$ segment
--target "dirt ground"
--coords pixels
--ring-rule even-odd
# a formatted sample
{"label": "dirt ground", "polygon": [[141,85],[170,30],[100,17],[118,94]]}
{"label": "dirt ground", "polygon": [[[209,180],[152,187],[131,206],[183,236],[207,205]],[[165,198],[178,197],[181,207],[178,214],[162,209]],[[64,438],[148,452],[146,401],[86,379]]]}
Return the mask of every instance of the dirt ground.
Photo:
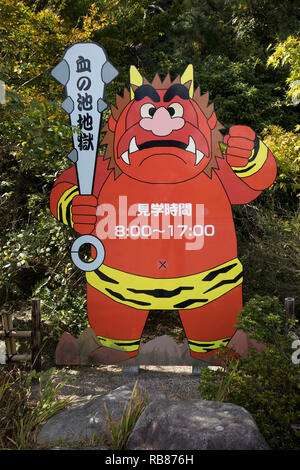
{"label": "dirt ground", "polygon": [[[55,380],[55,384],[64,383],[58,394],[59,398],[72,396],[73,400],[83,397],[91,397],[97,395],[103,395],[123,385],[133,385],[136,381],[151,393],[151,391],[162,392],[168,398],[187,400],[190,398],[200,398],[200,392],[195,389],[199,384],[200,376],[192,374],[192,366],[140,366],[138,374],[130,374],[123,372],[123,367],[116,365],[108,366],[70,367],[57,368],[58,375]],[[32,390],[32,400],[38,399],[39,393],[39,389],[38,385],[33,385]],[[70,383],[67,379],[71,379]]]}
{"label": "dirt ground", "polygon": [[[123,385],[134,384],[136,380],[149,391],[154,390],[163,392],[167,397],[180,399],[199,398],[201,393],[196,390],[201,376],[192,374],[192,366],[140,366],[138,374],[124,374],[122,365],[62,366],[55,366],[55,350],[57,343],[57,339],[52,338],[50,325],[42,319],[42,370],[45,371],[51,368],[55,368],[57,372],[55,383],[65,383],[59,392],[59,397],[64,397],[72,395],[74,399],[78,398],[105,394]],[[142,343],[168,333],[176,342],[182,342],[185,337],[179,317],[172,312],[165,312],[162,317],[153,311],[148,319],[143,332]],[[14,329],[19,330],[28,330],[31,326],[31,313],[29,307],[22,309],[13,315]],[[18,342],[18,353],[29,352],[30,345],[27,339]],[[39,393],[39,385],[32,385],[32,400],[38,399]],[[31,367],[28,362],[27,370]]]}

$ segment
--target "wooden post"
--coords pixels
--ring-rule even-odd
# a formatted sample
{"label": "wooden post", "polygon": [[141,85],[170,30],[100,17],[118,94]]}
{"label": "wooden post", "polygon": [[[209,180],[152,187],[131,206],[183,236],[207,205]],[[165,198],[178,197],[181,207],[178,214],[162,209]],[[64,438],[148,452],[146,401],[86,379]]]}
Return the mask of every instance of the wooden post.
{"label": "wooden post", "polygon": [[32,356],[31,354],[16,354],[12,356],[11,355],[9,362],[21,361],[25,361],[26,362],[31,360]]}
{"label": "wooden post", "polygon": [[[31,337],[31,331],[11,331],[9,334],[10,337],[21,338],[27,338]],[[7,333],[3,330],[1,330],[0,333],[0,338],[5,338],[6,334]]]}
{"label": "wooden post", "polygon": [[285,298],[285,306],[286,324],[286,333],[288,333],[288,327],[287,323],[289,319],[295,319],[295,299],[292,297],[289,297]]}
{"label": "wooden post", "polygon": [[8,325],[7,313],[2,313],[2,321],[4,333],[5,339],[6,352],[8,359],[11,355],[11,348],[10,339],[8,335],[9,328]]}
{"label": "wooden post", "polygon": [[10,313],[7,313],[7,320],[9,336],[10,345],[11,353],[12,356],[16,355],[17,351],[16,350],[16,346],[14,337],[11,336],[10,332],[14,331],[13,330],[13,324],[12,317],[12,313],[8,312]]}
{"label": "wooden post", "polygon": [[32,300],[32,366],[37,372],[41,372],[41,345],[40,322],[40,299],[34,297]]}

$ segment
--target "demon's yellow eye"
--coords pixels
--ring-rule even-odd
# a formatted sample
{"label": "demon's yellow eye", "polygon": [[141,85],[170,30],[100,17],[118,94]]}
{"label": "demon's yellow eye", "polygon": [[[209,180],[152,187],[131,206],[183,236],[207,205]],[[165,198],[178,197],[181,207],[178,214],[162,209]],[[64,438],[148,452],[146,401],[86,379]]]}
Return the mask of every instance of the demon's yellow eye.
{"label": "demon's yellow eye", "polygon": [[170,115],[172,118],[181,117],[183,116],[184,109],[182,105],[179,103],[173,103],[168,107],[168,111]]}
{"label": "demon's yellow eye", "polygon": [[153,104],[149,103],[146,103],[141,106],[140,113],[142,118],[152,118],[156,110],[155,106]]}

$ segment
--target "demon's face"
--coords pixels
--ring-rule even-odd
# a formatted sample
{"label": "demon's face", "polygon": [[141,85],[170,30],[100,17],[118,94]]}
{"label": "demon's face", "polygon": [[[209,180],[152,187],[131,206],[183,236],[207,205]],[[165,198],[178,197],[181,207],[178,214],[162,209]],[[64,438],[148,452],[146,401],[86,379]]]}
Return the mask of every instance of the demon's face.
{"label": "demon's face", "polygon": [[[109,131],[114,133],[113,144],[114,161],[120,171],[137,180],[150,183],[174,183],[186,181],[193,178],[205,170],[212,157],[212,134],[211,123],[193,96],[190,89],[191,82],[183,83],[173,83],[169,81],[169,86],[156,87],[154,81],[152,84],[144,82],[132,89],[132,98],[124,107],[117,119],[111,118],[108,124]],[[217,119],[212,119],[214,127]]]}
{"label": "demon's face", "polygon": [[196,107],[189,98],[189,91],[184,85],[176,84],[165,90],[155,90],[151,85],[143,85],[136,89],[134,99],[120,117],[116,127],[115,140],[115,155],[116,161],[121,170],[129,176],[142,181],[154,183],[171,183],[188,180],[200,173],[208,165],[210,152],[208,140],[199,129],[199,121]]}

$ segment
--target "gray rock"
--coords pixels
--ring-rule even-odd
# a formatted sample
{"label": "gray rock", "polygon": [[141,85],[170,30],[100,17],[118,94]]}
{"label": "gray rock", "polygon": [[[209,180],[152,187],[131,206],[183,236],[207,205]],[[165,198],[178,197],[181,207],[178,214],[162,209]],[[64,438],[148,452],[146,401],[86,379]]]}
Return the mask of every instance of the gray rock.
{"label": "gray rock", "polygon": [[[50,418],[40,430],[37,437],[37,443],[40,444],[61,441],[68,443],[91,439],[93,437],[102,437],[106,430],[105,424],[106,418],[104,403],[106,404],[109,414],[114,416],[117,421],[121,415],[120,405],[127,405],[130,399],[134,383],[119,387],[112,392],[105,395],[90,397],[78,403],[71,404],[63,411]],[[150,401],[155,398],[162,398],[164,394],[160,394],[151,393]],[[144,387],[138,386],[138,390],[145,391]]]}
{"label": "gray rock", "polygon": [[249,412],[239,406],[228,403],[193,399],[187,402],[166,400],[159,400],[154,403],[150,403],[138,420],[126,445],[126,450],[257,450],[270,449],[258,429],[255,422]]}

